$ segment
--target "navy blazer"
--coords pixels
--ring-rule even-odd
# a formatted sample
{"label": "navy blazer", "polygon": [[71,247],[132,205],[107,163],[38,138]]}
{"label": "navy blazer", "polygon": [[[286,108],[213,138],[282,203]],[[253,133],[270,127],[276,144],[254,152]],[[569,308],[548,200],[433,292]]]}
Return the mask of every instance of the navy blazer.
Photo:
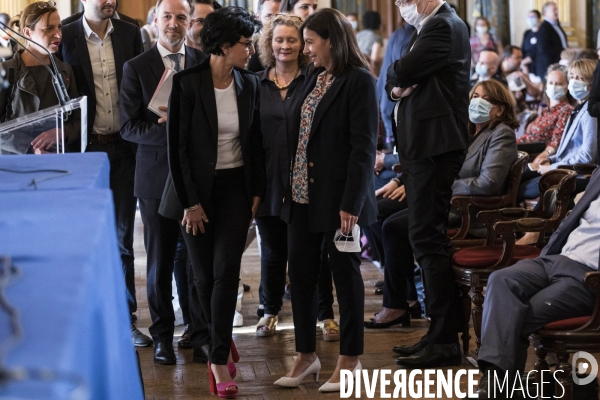
{"label": "navy blazer", "polygon": [[[559,35],[553,27],[548,21],[543,21],[539,28],[536,36],[537,38],[537,42],[533,59],[535,67],[534,68],[538,76],[544,80],[549,66],[560,61],[560,55],[563,49],[564,49]],[[563,30],[563,35],[564,33],[566,38],[567,36]],[[559,25],[562,32],[562,29]]]}
{"label": "navy blazer", "polygon": [[[218,152],[218,117],[209,57],[198,65],[175,74],[173,81],[167,125],[168,139],[168,157],[170,170],[159,210],[160,214],[168,218],[182,220],[184,209],[197,204],[205,206],[210,204]],[[244,164],[244,170],[248,200],[250,206],[254,196],[264,199],[266,182],[259,109],[260,83],[258,76],[244,69],[234,68],[234,77],[237,99],[239,126],[239,136]]]}
{"label": "navy blazer", "polygon": [[[309,189],[309,228],[311,232],[323,232],[334,231],[340,228],[341,222],[339,212],[344,211],[359,217],[358,224],[363,227],[367,227],[376,221],[377,209],[373,182],[378,125],[378,110],[375,81],[371,74],[365,68],[351,67],[336,78],[319,103],[314,113],[307,149]],[[298,144],[300,123],[300,107],[298,107],[288,141],[290,149],[290,160],[294,160]],[[289,224],[291,211],[291,187],[288,183],[281,217]],[[323,72],[322,68],[311,72],[307,80],[302,98],[305,99],[315,86],[318,73]]]}
{"label": "navy blazer", "polygon": [[[148,51],[125,63],[120,93],[120,104],[121,136],[126,140],[137,143],[136,164],[134,195],[139,198],[154,199],[161,199],[169,169],[167,153],[167,134],[166,123],[158,124],[159,116],[152,112],[147,107],[165,70],[164,63],[156,44]],[[208,56],[201,51],[185,46],[185,68],[196,66]]]}
{"label": "navy blazer", "polygon": [[560,254],[571,232],[579,226],[581,218],[592,202],[600,196],[600,177],[599,168],[596,168],[590,180],[582,197],[567,217],[562,222],[558,228],[551,237],[547,245],[542,249],[541,256]]}
{"label": "navy blazer", "polygon": [[[89,54],[82,17],[80,19],[70,24],[63,26],[61,44],[57,53],[58,57],[72,67],[78,90],[82,96],[87,96],[88,109],[87,114],[87,121],[88,134],[91,134],[96,114],[96,95],[93,77],[93,71]],[[130,23],[112,19],[113,29],[111,35],[118,87],[120,89],[124,63],[142,53],[141,34],[139,28]]]}
{"label": "navy blazer", "polygon": [[422,28],[419,34],[414,37],[412,47],[403,57],[391,64],[387,72],[386,92],[392,101],[390,94],[394,87],[408,88],[414,85],[418,85],[411,94],[401,100],[398,108],[397,125],[395,133],[400,160],[413,160],[425,158],[453,151],[468,149],[468,111],[470,84],[470,72],[471,52],[467,27],[448,4],[444,3],[437,12]]}

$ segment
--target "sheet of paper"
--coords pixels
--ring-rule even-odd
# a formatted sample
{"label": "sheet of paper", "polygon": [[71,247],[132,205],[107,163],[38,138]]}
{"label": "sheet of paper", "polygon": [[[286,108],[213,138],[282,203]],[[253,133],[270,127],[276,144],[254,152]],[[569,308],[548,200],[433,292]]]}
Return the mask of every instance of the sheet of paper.
{"label": "sheet of paper", "polygon": [[159,107],[162,106],[167,107],[172,88],[172,80],[173,76],[176,72],[170,68],[166,68],[160,81],[148,105],[148,109],[155,113],[160,117],[163,117],[167,115],[167,112],[159,110]]}

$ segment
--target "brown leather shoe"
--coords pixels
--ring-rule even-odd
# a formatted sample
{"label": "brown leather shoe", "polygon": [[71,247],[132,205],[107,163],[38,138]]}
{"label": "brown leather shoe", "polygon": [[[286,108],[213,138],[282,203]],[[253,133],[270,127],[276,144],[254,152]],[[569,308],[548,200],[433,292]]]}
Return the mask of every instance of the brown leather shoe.
{"label": "brown leather shoe", "polygon": [[183,348],[192,348],[191,342],[190,340],[191,336],[191,332],[190,325],[186,324],[183,332],[179,340],[178,341],[178,347]]}

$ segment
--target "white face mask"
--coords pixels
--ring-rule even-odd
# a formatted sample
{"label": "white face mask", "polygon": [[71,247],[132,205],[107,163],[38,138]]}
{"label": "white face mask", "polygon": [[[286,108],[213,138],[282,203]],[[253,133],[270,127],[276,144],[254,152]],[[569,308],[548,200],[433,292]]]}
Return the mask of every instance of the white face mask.
{"label": "white face mask", "polygon": [[536,27],[539,21],[537,18],[533,17],[528,17],[527,19],[527,23],[530,28],[532,28]]}
{"label": "white face mask", "polygon": [[589,93],[588,88],[588,84],[585,82],[573,79],[569,81],[568,89],[574,99],[581,100],[588,96]]}
{"label": "white face mask", "polygon": [[476,25],[476,30],[478,34],[484,34],[488,32],[488,27],[486,26],[482,26],[478,25],[477,27]]}
{"label": "white face mask", "polygon": [[564,86],[552,85],[548,84],[545,92],[548,97],[552,100],[556,100],[557,101],[565,97],[565,88]]}
{"label": "white face mask", "polygon": [[398,6],[400,12],[403,19],[409,24],[416,27],[426,16],[418,13],[417,9],[417,5],[418,1],[415,3],[405,6],[401,6],[398,0],[394,3]]}
{"label": "white face mask", "polygon": [[349,20],[350,25],[351,25],[353,30],[357,30],[358,26],[358,22],[353,20],[351,20],[350,22]]}
{"label": "white face mask", "polygon": [[472,98],[469,105],[469,118],[473,123],[480,124],[488,122],[491,119],[490,112],[493,107],[493,105],[486,100],[482,98]]}
{"label": "white face mask", "polygon": [[341,252],[360,252],[361,248],[362,248],[360,238],[360,228],[358,224],[355,224],[349,234],[345,234],[341,233],[340,229],[336,230],[334,237],[334,242],[337,249]]}
{"label": "white face mask", "polygon": [[486,64],[484,64],[478,63],[477,65],[476,63],[475,71],[479,77],[483,77],[487,76],[488,72],[488,68]]}

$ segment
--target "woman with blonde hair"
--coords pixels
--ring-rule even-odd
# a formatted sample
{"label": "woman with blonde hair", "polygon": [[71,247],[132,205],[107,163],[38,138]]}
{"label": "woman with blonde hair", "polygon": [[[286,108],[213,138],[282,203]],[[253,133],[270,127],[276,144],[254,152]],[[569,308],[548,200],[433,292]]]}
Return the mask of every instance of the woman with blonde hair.
{"label": "woman with blonde hair", "polygon": [[[538,185],[540,176],[551,169],[555,169],[560,165],[572,165],[576,163],[597,163],[597,119],[591,116],[588,111],[588,100],[594,71],[598,62],[585,59],[573,62],[569,68],[568,73],[569,80],[568,89],[572,97],[578,101],[571,114],[555,154],[544,157],[537,157],[534,163],[529,164],[529,171],[526,170],[522,177],[521,184],[519,189],[518,200],[533,199],[539,196],[539,189]],[[583,191],[584,187],[576,187],[574,194]]]}
{"label": "woman with blonde hair", "polygon": [[264,314],[257,324],[256,335],[260,337],[272,336],[275,332],[284,292],[288,254],[287,241],[287,224],[280,219],[283,198],[288,178],[287,170],[289,166],[288,143],[294,110],[300,107],[302,93],[307,74],[308,59],[302,52],[304,45],[300,29],[303,22],[301,18],[292,14],[281,13],[273,15],[265,24],[258,45],[261,50],[260,59],[266,69],[258,73],[261,82],[260,99],[260,115],[263,138],[267,182],[265,199],[259,206],[255,219],[260,234],[261,262],[260,304],[264,306]]}

